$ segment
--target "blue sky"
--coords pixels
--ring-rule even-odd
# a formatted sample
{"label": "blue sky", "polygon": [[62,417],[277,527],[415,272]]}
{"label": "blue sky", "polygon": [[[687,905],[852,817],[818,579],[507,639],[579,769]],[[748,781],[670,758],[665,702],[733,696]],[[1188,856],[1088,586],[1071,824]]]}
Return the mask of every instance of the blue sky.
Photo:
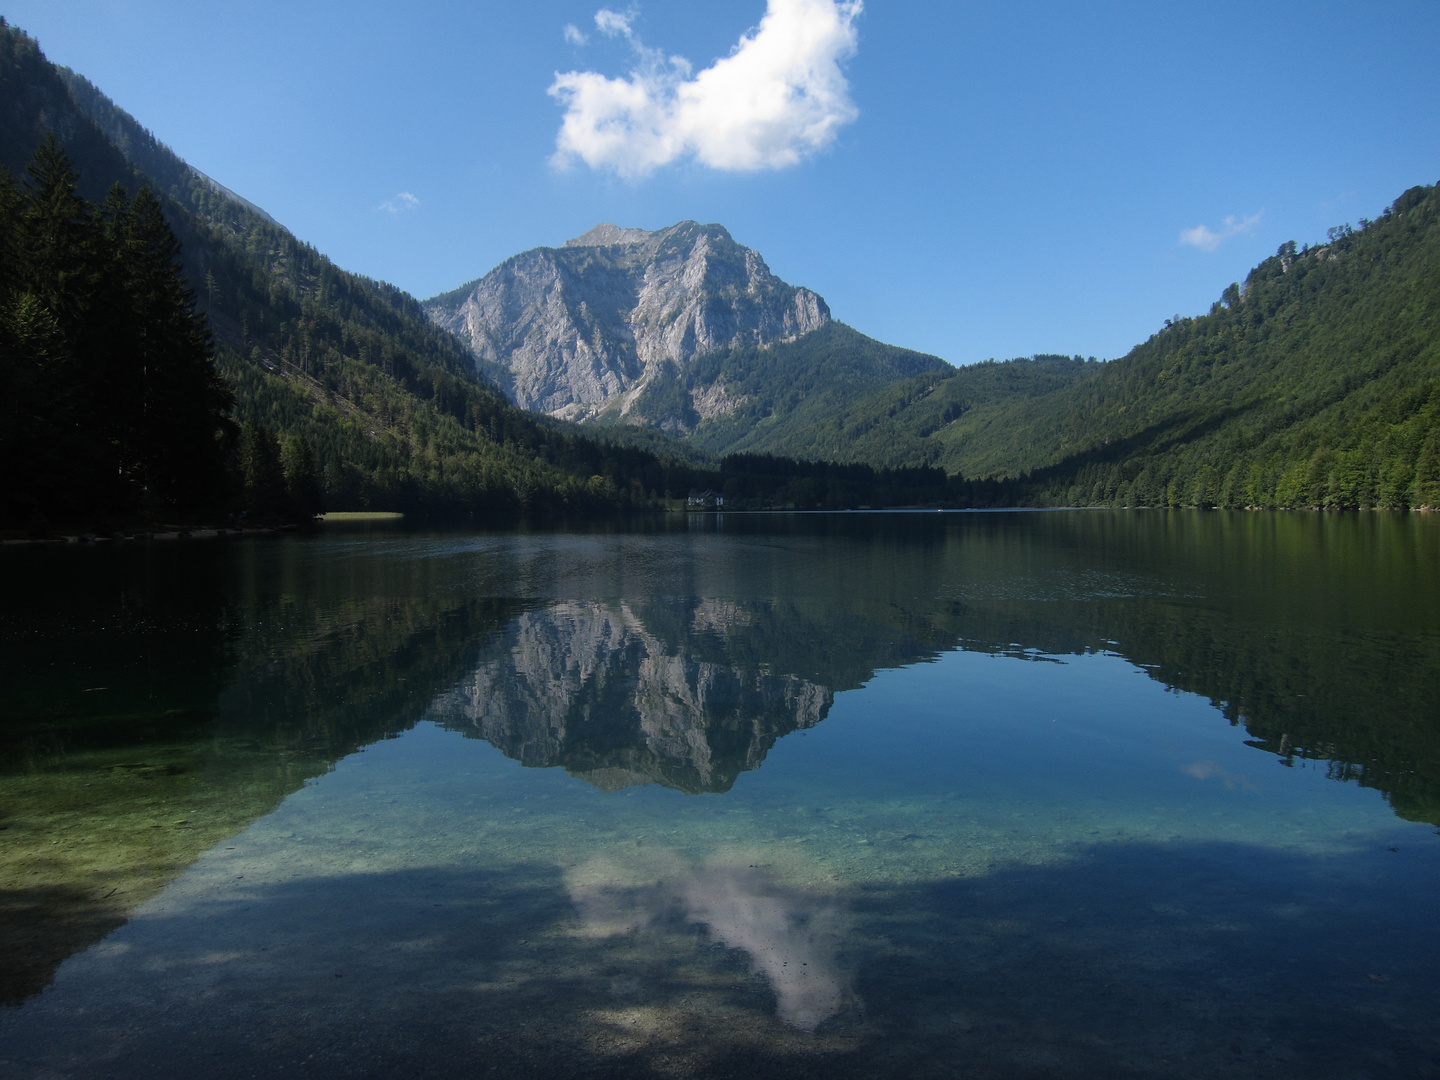
{"label": "blue sky", "polygon": [[[1375,216],[1406,187],[1440,180],[1440,8],[1433,0],[1367,3],[981,3],[867,0],[859,11],[833,0],[645,0],[630,6],[561,0],[414,4],[136,0],[11,0],[4,16],[38,38],[49,59],[79,70],[188,161],[261,206],[345,268],[394,282],[422,298],[467,282],[524,248],[557,244],[601,221],[655,229],[686,218],[723,223],[786,280],[820,291],[838,318],[873,336],[961,363],[1045,352],[1118,357],[1176,313],[1197,314],[1284,240],[1319,241],[1329,226]],[[754,86],[783,85],[799,63],[804,93],[776,109]],[[628,135],[603,142],[603,123],[629,119]],[[572,123],[563,163],[555,159],[567,106]]]}

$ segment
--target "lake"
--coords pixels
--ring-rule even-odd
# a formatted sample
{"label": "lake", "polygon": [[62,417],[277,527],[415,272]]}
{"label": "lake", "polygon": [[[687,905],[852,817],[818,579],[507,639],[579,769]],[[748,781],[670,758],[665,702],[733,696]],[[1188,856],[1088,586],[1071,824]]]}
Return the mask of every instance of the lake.
{"label": "lake", "polygon": [[1078,511],[1069,512],[667,516],[634,525],[548,532],[327,529],[322,535],[13,548],[1,552],[0,1071],[10,1077],[451,1076],[1419,1077],[1440,1075],[1440,525],[1435,515]]}

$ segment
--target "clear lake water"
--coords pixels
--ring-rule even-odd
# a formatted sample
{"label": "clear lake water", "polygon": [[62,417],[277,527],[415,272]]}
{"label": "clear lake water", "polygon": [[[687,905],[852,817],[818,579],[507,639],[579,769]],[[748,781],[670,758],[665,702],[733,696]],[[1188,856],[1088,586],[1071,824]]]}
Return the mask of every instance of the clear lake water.
{"label": "clear lake water", "polygon": [[1440,521],[1429,515],[1078,511],[1047,513],[696,515],[569,531],[418,531],[378,526],[279,538],[30,547],[0,552],[0,707],[0,1073],[12,1077],[486,1076],[747,1077],[1440,1077]]}

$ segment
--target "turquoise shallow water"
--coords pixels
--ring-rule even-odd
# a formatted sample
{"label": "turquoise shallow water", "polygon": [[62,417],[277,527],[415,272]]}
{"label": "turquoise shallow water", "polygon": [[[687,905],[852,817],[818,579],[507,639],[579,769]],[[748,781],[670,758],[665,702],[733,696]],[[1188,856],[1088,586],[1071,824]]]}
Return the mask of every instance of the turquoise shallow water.
{"label": "turquoise shallow water", "polygon": [[[10,770],[0,780],[7,837],[30,844],[6,879],[7,899],[59,959],[0,1012],[0,1064],[18,1076],[464,1075],[1428,1076],[1440,1069],[1436,701],[1438,529],[1410,518],[1108,513],[704,519],[634,531],[524,535],[368,533],[203,549],[49,553],[26,570],[70,574],[71,595],[25,593],[9,617]],[[74,930],[101,892],[90,847],[103,819],[117,860],[158,868],[123,879],[135,900],[108,924]],[[20,904],[43,857],[50,922]]]}

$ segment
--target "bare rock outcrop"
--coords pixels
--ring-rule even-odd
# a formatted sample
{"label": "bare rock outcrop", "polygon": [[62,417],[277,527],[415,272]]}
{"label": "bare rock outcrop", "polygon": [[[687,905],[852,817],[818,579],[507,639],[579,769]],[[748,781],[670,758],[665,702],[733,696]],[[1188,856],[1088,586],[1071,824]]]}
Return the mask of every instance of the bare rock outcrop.
{"label": "bare rock outcrop", "polygon": [[[654,232],[602,224],[559,248],[538,248],[513,257],[477,281],[425,303],[432,321],[458,335],[469,345],[479,369],[523,408],[577,421],[625,418],[648,387],[671,374],[682,376],[695,357],[797,339],[828,324],[831,313],[821,296],[776,278],[758,252],[738,244],[722,226],[688,221]],[[706,417],[735,406],[722,391],[704,397]]]}

